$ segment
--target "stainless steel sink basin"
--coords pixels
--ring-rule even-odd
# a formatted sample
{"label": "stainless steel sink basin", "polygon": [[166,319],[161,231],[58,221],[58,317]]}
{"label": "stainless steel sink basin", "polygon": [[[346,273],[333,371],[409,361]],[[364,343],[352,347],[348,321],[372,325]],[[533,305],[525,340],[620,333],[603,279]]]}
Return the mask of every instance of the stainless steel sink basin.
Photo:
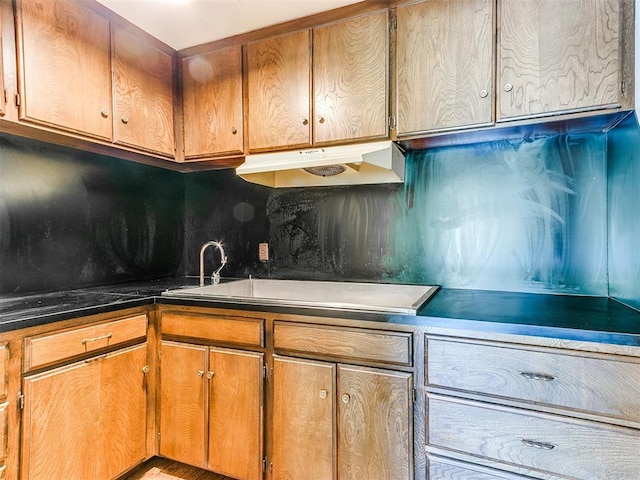
{"label": "stainless steel sink basin", "polygon": [[437,290],[438,286],[424,286],[389,284],[285,280],[256,279],[247,279],[199,287],[164,291],[163,296],[182,298],[202,298],[258,305],[273,305],[372,312],[414,314]]}

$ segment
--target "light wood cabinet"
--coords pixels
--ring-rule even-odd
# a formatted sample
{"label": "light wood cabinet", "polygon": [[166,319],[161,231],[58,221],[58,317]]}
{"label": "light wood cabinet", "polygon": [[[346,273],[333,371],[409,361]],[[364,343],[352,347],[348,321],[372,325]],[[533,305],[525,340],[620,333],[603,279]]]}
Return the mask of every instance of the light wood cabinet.
{"label": "light wood cabinet", "polygon": [[185,159],[191,160],[243,153],[242,50],[240,45],[225,48],[204,54],[182,58],[183,86],[183,116]]}
{"label": "light wood cabinet", "polygon": [[20,0],[16,3],[18,36],[18,73],[20,85],[20,120],[61,129],[109,141],[112,137],[112,112],[110,38],[109,22],[89,8],[70,0]]}
{"label": "light wood cabinet", "polygon": [[273,479],[307,478],[315,479],[413,479],[412,439],[412,375],[409,373],[275,356],[273,376],[274,381],[272,430],[273,453]]}
{"label": "light wood cabinet", "polygon": [[431,0],[397,7],[397,137],[433,131],[491,125],[493,121],[494,75],[494,2],[490,0],[464,0],[453,2],[446,0]]}
{"label": "light wood cabinet", "polygon": [[22,426],[22,443],[21,478],[27,480],[62,478],[85,478],[110,480],[144,460],[146,453],[146,389],[145,368],[147,357],[146,343],[99,356],[80,362],[25,377],[23,381],[24,407]]}
{"label": "light wood cabinet", "polygon": [[388,104],[389,60],[388,13],[387,10],[356,17],[332,24],[250,43],[247,48],[248,84],[249,150],[256,151],[333,144],[338,142],[388,137]]}
{"label": "light wood cabinet", "polygon": [[304,30],[268,39],[249,43],[247,47],[247,81],[249,150],[253,152],[279,148],[306,147],[311,146],[311,125],[312,119],[310,86],[311,76],[311,30]]}
{"label": "light wood cabinet", "polygon": [[328,144],[347,140],[361,140],[387,137],[389,120],[388,86],[389,82],[388,54],[389,50],[389,30],[388,11],[384,11],[357,17],[329,25],[313,28],[313,95],[314,103],[313,144]]}
{"label": "light wood cabinet", "polygon": [[196,345],[163,340],[161,348],[160,439],[160,455],[214,471],[238,480],[256,480],[262,478],[262,423],[263,353]]}
{"label": "light wood cabinet", "polygon": [[115,108],[116,115],[114,142],[124,145],[171,157],[175,157],[173,110],[173,56],[153,45],[146,39],[115,26],[113,30],[114,44]]}
{"label": "light wood cabinet", "polygon": [[621,0],[615,0],[522,0],[518,1],[498,0],[498,15],[499,29],[498,44],[497,87],[499,92],[497,104],[498,120],[509,119],[620,106],[622,90],[621,51]]}

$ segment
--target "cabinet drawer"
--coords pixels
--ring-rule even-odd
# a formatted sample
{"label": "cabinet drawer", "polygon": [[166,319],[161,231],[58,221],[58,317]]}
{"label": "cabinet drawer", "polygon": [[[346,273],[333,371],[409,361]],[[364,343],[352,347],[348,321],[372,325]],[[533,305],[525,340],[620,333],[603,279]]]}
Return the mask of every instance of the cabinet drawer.
{"label": "cabinet drawer", "polygon": [[228,344],[242,345],[260,347],[264,347],[264,319],[186,313],[164,312],[162,316],[162,335],[167,335],[201,339]]}
{"label": "cabinet drawer", "polygon": [[42,366],[48,365],[65,359],[113,346],[140,338],[145,338],[147,331],[147,314],[141,314],[132,317],[84,327],[68,329],[63,331],[25,338],[25,354],[24,367],[25,371]]}
{"label": "cabinet drawer", "polygon": [[426,346],[427,352],[426,379],[428,385],[558,406],[640,423],[640,360],[630,357],[576,353],[569,355],[548,350],[529,350],[491,344],[479,344],[438,339],[428,337]]}
{"label": "cabinet drawer", "polygon": [[427,448],[438,447],[509,464],[529,468],[535,471],[563,475],[570,478],[589,479],[601,478],[627,480],[638,476],[638,452],[640,448],[640,431],[624,427],[618,427],[582,420],[574,420],[558,416],[507,407],[493,406],[472,401],[429,395],[427,410],[428,417]]}
{"label": "cabinet drawer", "polygon": [[526,480],[532,478],[522,476],[485,467],[456,461],[451,459],[427,455],[427,479],[432,480],[449,480],[453,479],[466,480]]}
{"label": "cabinet drawer", "polygon": [[350,328],[333,326],[324,326],[279,322],[274,323],[274,348],[289,352],[302,353],[361,361],[411,366],[412,362],[412,337],[410,333],[369,330],[362,330]]}

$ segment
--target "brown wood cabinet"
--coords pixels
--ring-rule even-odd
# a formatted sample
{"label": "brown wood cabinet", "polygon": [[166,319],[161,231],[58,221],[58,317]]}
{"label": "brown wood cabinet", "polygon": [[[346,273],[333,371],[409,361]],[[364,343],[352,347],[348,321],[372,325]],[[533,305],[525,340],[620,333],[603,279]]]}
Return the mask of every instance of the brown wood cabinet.
{"label": "brown wood cabinet", "polygon": [[388,10],[352,18],[328,25],[250,43],[247,48],[248,84],[249,151],[258,151],[332,144],[340,142],[388,137],[389,110],[388,106],[389,60]]}
{"label": "brown wood cabinet", "polygon": [[89,8],[70,0],[19,0],[16,4],[18,36],[18,73],[20,85],[20,120],[61,129],[109,141],[112,137],[112,105],[110,49],[110,29],[109,22]]}
{"label": "brown wood cabinet", "polygon": [[146,343],[75,363],[25,377],[23,381],[24,407],[22,431],[21,479],[28,480],[62,478],[85,478],[110,480],[144,460],[146,453],[146,390],[145,367],[147,359]]}
{"label": "brown wood cabinet", "polygon": [[257,480],[262,478],[262,410],[263,354],[232,349],[211,347],[163,340],[161,348],[160,439],[160,455],[220,473],[238,480]]}
{"label": "brown wood cabinet", "polygon": [[432,0],[397,7],[397,137],[425,132],[488,125],[493,124],[494,74],[494,2],[490,0],[464,0],[453,2],[445,0]]}
{"label": "brown wood cabinet", "polygon": [[185,159],[191,160],[243,153],[243,111],[242,50],[240,45],[225,48],[204,54],[182,58],[183,88],[183,116]]}
{"label": "brown wood cabinet", "polygon": [[306,478],[313,479],[409,479],[413,478],[412,435],[412,375],[409,373],[275,356],[273,370],[273,426],[272,437],[273,449],[272,466],[274,479]]}
{"label": "brown wood cabinet", "polygon": [[7,98],[5,87],[4,78],[3,48],[3,28],[2,19],[3,15],[2,10],[3,10],[2,3],[0,3],[0,117],[4,116],[6,108],[5,106]]}
{"label": "brown wood cabinet", "polygon": [[116,143],[171,157],[175,157],[173,109],[173,56],[152,44],[146,39],[115,26],[113,30],[114,44],[115,100],[115,132],[114,139]]}
{"label": "brown wood cabinet", "polygon": [[389,29],[388,10],[357,17],[329,25],[314,28],[313,33],[313,140],[314,144],[329,144],[342,141],[374,139],[388,137],[389,113],[388,90],[389,80]]}
{"label": "brown wood cabinet", "polygon": [[311,126],[312,118],[310,89],[311,69],[311,33],[309,29],[247,44],[247,82],[249,150],[253,152],[280,148],[307,147],[311,145]]}
{"label": "brown wood cabinet", "polygon": [[620,106],[622,91],[621,50],[621,26],[622,0],[569,0],[560,2],[553,0],[526,0],[518,1],[498,0],[499,10],[497,86],[499,92],[497,104],[498,120],[535,116]]}

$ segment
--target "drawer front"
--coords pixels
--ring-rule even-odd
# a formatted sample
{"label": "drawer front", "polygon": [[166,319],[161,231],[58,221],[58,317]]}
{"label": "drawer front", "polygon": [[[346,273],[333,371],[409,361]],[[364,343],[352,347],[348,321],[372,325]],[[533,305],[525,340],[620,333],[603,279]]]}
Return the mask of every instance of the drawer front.
{"label": "drawer front", "polygon": [[473,465],[445,458],[427,455],[427,479],[432,480],[524,480],[532,478],[496,470],[480,466]]}
{"label": "drawer front", "polygon": [[274,323],[274,347],[279,350],[296,353],[304,353],[329,357],[380,363],[411,366],[412,362],[412,337],[410,333],[377,331],[373,330],[361,330],[343,327],[325,326],[279,322]]}
{"label": "drawer front", "polygon": [[640,423],[640,364],[635,358],[610,356],[597,358],[544,351],[533,351],[516,348],[427,338],[427,352],[426,381],[428,385],[558,406],[612,417]]}
{"label": "drawer front", "polygon": [[56,333],[51,333],[39,336],[25,338],[25,371],[42,366],[48,365],[65,359],[113,346],[140,338],[145,338],[147,331],[147,317],[145,313],[131,317],[85,327],[70,329]]}
{"label": "drawer front", "polygon": [[162,323],[161,330],[163,335],[167,335],[202,339],[220,343],[260,347],[264,347],[264,320],[259,318],[250,318],[187,313],[165,312],[162,315]]}
{"label": "drawer front", "polygon": [[640,449],[640,431],[580,420],[570,420],[562,417],[506,407],[492,406],[472,401],[428,395],[428,445],[447,449],[548,473],[583,479],[627,480],[638,477],[638,453]]}

